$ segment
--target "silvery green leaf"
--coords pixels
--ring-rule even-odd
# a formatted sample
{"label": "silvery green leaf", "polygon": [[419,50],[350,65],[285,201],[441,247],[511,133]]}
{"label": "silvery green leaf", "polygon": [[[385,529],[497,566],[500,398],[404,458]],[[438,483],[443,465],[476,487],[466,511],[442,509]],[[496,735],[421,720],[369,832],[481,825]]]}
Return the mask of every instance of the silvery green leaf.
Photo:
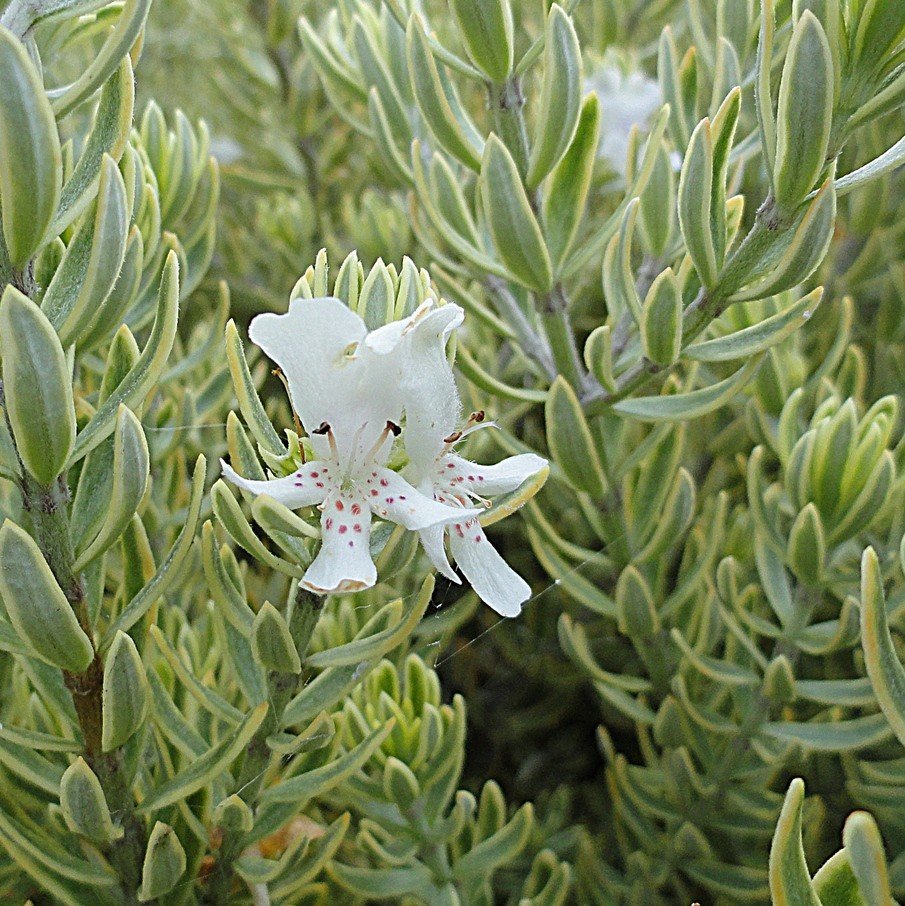
{"label": "silvery green leaf", "polygon": [[755,84],[755,106],[761,139],[761,147],[767,167],[767,171],[772,184],[776,150],[776,122],[772,97],[772,82],[773,44],[775,25],[774,0],[761,0],[761,11],[756,63],[757,69]]}
{"label": "silvery green leaf", "polygon": [[813,586],[818,585],[822,577],[826,559],[826,536],[819,512],[812,502],[798,514],[790,530],[788,558],[789,566],[804,583]]}
{"label": "silvery green leaf", "polygon": [[143,585],[113,622],[105,634],[101,649],[109,645],[118,630],[125,632],[132,628],[166,591],[172,582],[192,545],[203,499],[206,470],[206,460],[200,455],[196,461],[192,478],[191,495],[181,530],[169,551],[152,577]]}
{"label": "silvery green leaf", "polygon": [[682,167],[678,190],[678,215],[684,241],[703,285],[709,288],[715,285],[718,277],[718,264],[715,238],[711,224],[712,196],[714,177],[714,148],[710,120],[705,118],[697,126],[691,136]]}
{"label": "silvery green leaf", "polygon": [[673,239],[676,217],[675,192],[675,173],[670,151],[664,143],[657,151],[649,182],[640,196],[640,227],[648,250],[656,257],[662,258]]}
{"label": "silvery green leaf", "polygon": [[307,666],[332,668],[357,664],[379,658],[393,649],[409,636],[424,614],[434,589],[434,580],[432,576],[428,576],[409,608],[405,611],[401,601],[390,602],[367,623],[353,640],[345,644],[312,654],[304,658]]}
{"label": "silvery green leaf", "polygon": [[3,237],[10,263],[16,268],[23,268],[45,240],[60,199],[63,172],[60,144],[52,109],[45,93],[42,81],[22,43],[7,29],[0,25],[0,204],[2,208]]}
{"label": "silvery green leaf", "polygon": [[96,192],[103,161],[106,155],[119,162],[126,146],[131,126],[134,102],[134,79],[130,58],[125,55],[118,69],[108,80],[101,92],[91,131],[76,166],[63,187],[57,210],[49,231],[49,235],[58,236],[81,214],[90,203]]}
{"label": "silvery green leaf", "polygon": [[145,493],[149,477],[150,456],[141,423],[129,409],[122,405],[117,415],[113,444],[112,479],[105,516],[97,534],[83,550],[78,551],[72,570],[79,572],[89,563],[114,544],[133,517]]}
{"label": "silvery green leaf", "polygon": [[757,279],[737,291],[727,286],[733,302],[764,298],[797,286],[809,277],[823,260],[831,243],[836,219],[836,198],[832,180],[828,179],[802,213],[794,228],[784,232],[777,243],[757,265],[752,273]]}
{"label": "silvery green leaf", "polygon": [[567,258],[580,227],[585,211],[595,163],[599,137],[600,110],[596,94],[589,94],[581,109],[574,137],[564,155],[554,169],[545,191],[544,204],[545,236],[554,268],[558,270]]}
{"label": "silvery green leaf", "polygon": [[612,406],[613,410],[641,421],[655,422],[697,418],[722,406],[740,392],[758,369],[762,360],[762,356],[756,356],[729,377],[710,386],[687,392],[622,400]]}
{"label": "silvery green leaf", "polygon": [[265,601],[254,618],[251,628],[251,645],[255,659],[268,669],[286,673],[298,674],[301,670],[301,662],[286,620],[269,602]]}
{"label": "silvery green leaf", "polygon": [[511,72],[514,60],[514,26],[510,0],[450,0],[450,7],[455,19],[460,37],[471,60],[492,81],[502,83]]}
{"label": "silvery green leaf", "polygon": [[641,323],[641,302],[637,290],[631,263],[632,242],[640,203],[639,198],[633,198],[628,204],[622,216],[618,233],[612,237],[608,245],[603,259],[602,276],[604,296],[608,311],[614,319],[618,319],[625,312],[629,312],[637,324]]}
{"label": "silvery green leaf", "polygon": [[9,619],[19,636],[34,651],[35,655],[48,663],[74,673],[81,673],[87,669],[95,655],[91,641],[79,624],[73,609],[55,578],[36,543],[26,531],[7,519],[0,528],[0,594]]}
{"label": "silvery green leaf", "polygon": [[276,455],[285,455],[286,449],[273,427],[264,409],[248,368],[241,339],[234,322],[231,318],[226,325],[226,356],[233,382],[234,391],[246,423],[257,441],[263,448]]}
{"label": "silvery green leaf", "polygon": [[115,417],[121,404],[135,409],[144,399],[163,371],[175,338],[178,313],[179,285],[177,257],[172,251],[168,254],[161,278],[156,316],[150,336],[135,367],[98,409],[77,437],[70,458],[70,462],[77,462],[112,433],[115,428]]}
{"label": "silvery green leaf", "polygon": [[257,536],[245,516],[231,489],[221,479],[216,482],[210,493],[214,512],[219,522],[234,541],[255,557],[270,567],[295,578],[300,578],[305,570],[299,565],[291,562],[271,552]]}
{"label": "silvery green leaf", "polygon": [[533,809],[530,803],[526,803],[515,813],[511,819],[498,830],[479,842],[455,863],[453,870],[456,877],[465,878],[482,874],[510,861],[523,849],[527,842],[532,828],[534,817]]}
{"label": "silvery green leaf", "polygon": [[677,361],[681,347],[682,333],[682,299],[681,288],[671,268],[667,268],[658,275],[651,285],[643,304],[640,327],[642,343],[645,354],[651,361],[661,366],[668,366]]}
{"label": "silvery green leaf", "polygon": [[121,837],[124,831],[113,824],[108,805],[100,781],[81,756],[64,772],[60,786],[60,803],[66,824],[72,832],[101,843],[109,843]]}
{"label": "silvery green leaf", "polygon": [[377,38],[372,29],[362,18],[355,16],[353,28],[353,38],[355,50],[367,82],[376,89],[395,137],[406,146],[412,139],[412,129],[406,114],[405,104],[377,44]]}
{"label": "silvery green leaf", "polygon": [[873,714],[868,716],[829,722],[812,721],[808,722],[772,722],[764,724],[762,731],[767,737],[797,744],[807,751],[822,752],[851,752],[877,745],[892,737],[892,731],[883,714]]}
{"label": "silvery green leaf", "polygon": [[122,59],[129,51],[143,28],[150,8],[151,0],[125,0],[116,25],[110,32],[100,50],[81,74],[72,84],[55,92],[52,102],[53,111],[57,119],[61,119],[94,94],[120,66]]}
{"label": "silvery green leaf", "polygon": [[149,902],[169,892],[179,883],[186,871],[186,853],[174,830],[171,826],[159,821],[156,822],[149,838],[143,864],[141,889],[138,893],[138,902]]}
{"label": "silvery green leaf", "polygon": [[70,371],[59,339],[50,322],[34,302],[9,284],[0,299],[0,347],[2,351],[2,373],[6,412],[11,425],[18,453],[29,472],[45,485],[49,485],[63,470],[74,444],[76,427]]}
{"label": "silvery green leaf", "polygon": [[877,556],[873,548],[867,548],[862,556],[861,569],[861,642],[864,653],[865,665],[879,704],[900,742],[905,746],[905,670],[896,652],[889,630],[886,601],[883,589],[883,580]]}
{"label": "silvery green leaf", "polygon": [[819,287],[775,314],[753,325],[714,339],[698,341],[683,349],[683,355],[694,360],[709,362],[725,362],[749,357],[777,345],[808,321],[823,298],[823,288]]}
{"label": "silvery green leaf", "polygon": [[270,805],[293,801],[299,809],[314,796],[323,794],[360,769],[380,746],[392,730],[395,722],[392,718],[388,723],[371,731],[367,737],[356,746],[325,765],[311,770],[303,774],[289,778],[267,789],[260,798],[261,806],[265,808]]}
{"label": "silvery green leaf", "polygon": [[486,144],[481,169],[481,191],[487,222],[499,256],[514,280],[538,292],[548,292],[552,285],[552,268],[549,255],[539,225],[530,205],[515,162],[507,148],[495,135],[491,135]]}
{"label": "silvery green leaf", "polygon": [[150,689],[142,660],[133,640],[119,630],[107,652],[104,663],[102,725],[102,744],[104,751],[110,751],[123,745],[139,728],[145,722],[151,698]]}
{"label": "silvery green leaf", "polygon": [[104,303],[115,283],[123,260],[129,224],[125,187],[121,174],[112,158],[105,156],[101,167],[96,204],[93,215],[87,218],[71,242],[42,301],[42,309],[60,335],[61,342],[68,346],[78,341],[82,329],[88,327],[94,314]]}
{"label": "silvery green leaf", "polygon": [[834,186],[837,196],[842,196],[875,180],[905,163],[905,135],[892,146],[873,160],[840,178],[835,181]]}
{"label": "silvery green leaf", "polygon": [[548,445],[553,459],[562,470],[566,478],[573,486],[597,497],[601,496],[606,490],[606,480],[590,430],[575,392],[563,377],[559,375],[550,389],[545,406]]}
{"label": "silvery green leaf", "polygon": [[877,824],[867,812],[855,811],[847,818],[843,830],[843,844],[853,873],[858,883],[858,890],[866,906],[888,906],[894,902],[890,889],[890,880],[883,842]]}
{"label": "silvery green leaf", "polygon": [[612,392],[617,388],[613,371],[613,361],[611,329],[609,325],[601,325],[591,332],[586,341],[583,354],[584,361],[587,368],[607,391]]}
{"label": "silvery green leaf", "polygon": [[776,828],[770,850],[769,867],[770,889],[774,902],[796,904],[803,906],[820,906],[820,900],[814,890],[805,857],[802,841],[802,809],[804,798],[804,783],[799,777],[790,784]]}
{"label": "silvery green leaf", "polygon": [[810,10],[803,13],[795,26],[783,69],[777,113],[776,157],[773,173],[773,182],[776,201],[781,210],[794,210],[810,192],[825,166],[833,113],[834,75],[832,54],[823,27]]}
{"label": "silvery green leaf", "polygon": [[127,313],[137,299],[141,282],[144,259],[143,241],[141,233],[134,224],[128,232],[123,259],[116,281],[103,303],[94,313],[89,322],[79,333],[79,349],[90,349],[109,337],[110,333],[122,326]]}
{"label": "silvery green leaf", "polygon": [[547,19],[544,47],[544,79],[525,184],[530,190],[540,184],[559,162],[573,141],[579,120],[582,91],[582,63],[579,42],[570,18],[559,5],[554,3],[551,7]]}
{"label": "silvery green leaf", "polygon": [[463,109],[451,83],[443,79],[434,59],[421,17],[416,14],[411,16],[407,29],[407,57],[411,74],[412,86],[422,115],[441,148],[471,169],[478,172],[480,168],[484,142]]}
{"label": "silvery green leaf", "polygon": [[268,710],[268,702],[262,702],[250,712],[243,722],[203,755],[197,758],[170,780],[151,790],[138,808],[141,813],[149,813],[179,802],[198,790],[216,780],[240,754],[259,728]]}

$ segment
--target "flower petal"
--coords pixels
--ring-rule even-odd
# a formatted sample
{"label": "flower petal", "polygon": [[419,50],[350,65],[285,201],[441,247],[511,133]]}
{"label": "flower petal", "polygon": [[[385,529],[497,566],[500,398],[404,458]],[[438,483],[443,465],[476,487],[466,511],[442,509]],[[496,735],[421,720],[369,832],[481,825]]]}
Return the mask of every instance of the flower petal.
{"label": "flower petal", "polygon": [[386,355],[395,351],[412,329],[414,325],[426,316],[432,310],[434,305],[433,300],[426,300],[408,317],[394,321],[373,330],[369,333],[364,342],[365,346],[379,355]]}
{"label": "flower petal", "polygon": [[480,598],[497,613],[505,617],[516,617],[521,611],[521,605],[530,598],[531,588],[506,562],[487,539],[478,521],[472,519],[450,527],[450,548],[457,565]]}
{"label": "flower petal", "polygon": [[368,505],[378,516],[401,525],[410,530],[420,530],[433,525],[457,522],[479,513],[478,509],[466,509],[441,503],[422,493],[393,471],[385,468],[372,470],[365,482]]}
{"label": "flower petal", "polygon": [[319,594],[348,593],[368,588],[376,584],[377,572],[369,548],[371,513],[360,494],[354,492],[342,494],[332,494],[325,502],[321,519],[322,543],[320,550],[301,580],[302,587]]}
{"label": "flower petal", "polygon": [[[361,447],[367,449],[383,429],[388,420],[398,422],[401,417],[402,405],[398,374],[399,364],[393,357],[381,357],[369,352],[361,346],[368,332],[364,321],[337,298],[294,299],[285,315],[266,313],[253,318],[248,335],[282,370],[288,382],[292,404],[309,434],[325,422],[332,427],[339,451],[347,461]],[[312,442],[320,455],[326,455],[326,440],[315,435]]]}
{"label": "flower petal", "polygon": [[414,471],[425,476],[444,447],[444,439],[455,430],[461,418],[461,404],[452,369],[446,355],[446,345],[449,334],[463,322],[463,310],[456,305],[448,304],[431,311],[413,326],[403,351],[403,375],[401,387],[406,415],[405,445]]}
{"label": "flower petal", "polygon": [[294,509],[321,503],[325,498],[330,489],[329,466],[319,461],[309,462],[293,475],[265,481],[249,480],[237,474],[225,461],[221,460],[222,475],[232,483],[256,496],[266,494],[285,506]]}
{"label": "flower petal", "polygon": [[494,465],[481,465],[473,463],[455,454],[449,454],[443,457],[438,464],[443,482],[483,496],[492,496],[512,492],[522,485],[525,481],[541,472],[548,464],[546,460],[534,454],[527,453],[509,457]]}
{"label": "flower petal", "polygon": [[451,566],[447,557],[445,547],[445,538],[446,526],[437,524],[419,531],[419,537],[424,551],[434,568],[448,579],[456,584],[461,584],[461,580]]}

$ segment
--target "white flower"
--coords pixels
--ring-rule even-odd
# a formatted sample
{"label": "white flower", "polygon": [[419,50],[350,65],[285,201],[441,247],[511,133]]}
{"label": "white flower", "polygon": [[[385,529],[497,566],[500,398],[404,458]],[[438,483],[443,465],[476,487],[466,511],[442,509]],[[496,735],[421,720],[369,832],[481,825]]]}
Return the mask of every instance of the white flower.
{"label": "white flower", "polygon": [[601,111],[601,133],[598,148],[598,156],[606,159],[616,173],[625,176],[630,134],[633,126],[644,127],[663,102],[659,84],[638,70],[627,72],[617,65],[603,64],[586,81],[586,90],[595,92],[599,98]]}
{"label": "white flower", "polygon": [[455,306],[433,312],[425,305],[409,318],[369,334],[363,320],[337,299],[293,300],[287,315],[263,314],[254,318],[248,335],[282,370],[288,383],[291,402],[309,436],[316,457],[291,475],[267,481],[253,481],[242,478],[223,462],[223,472],[230,481],[255,495],[266,494],[290,508],[318,505],[321,509],[322,547],[302,578],[302,586],[317,593],[350,592],[373,586],[378,576],[368,547],[372,514],[414,530],[461,519],[461,512],[419,492],[397,473],[385,467],[400,424],[403,406],[402,377],[408,340],[422,322],[461,320],[461,311]]}
{"label": "white flower", "polygon": [[436,569],[452,581],[460,582],[447,557],[444,541],[448,535],[452,557],[480,598],[501,616],[516,616],[531,593],[530,587],[506,562],[487,539],[472,506],[476,502],[486,505],[488,498],[513,491],[549,467],[546,460],[531,453],[512,456],[493,466],[476,465],[453,452],[455,444],[480,426],[483,416],[472,416],[464,431],[454,431],[460,420],[460,403],[452,372],[445,355],[446,338],[450,327],[435,318],[425,321],[411,333],[402,388],[406,410],[405,446],[410,458],[409,474],[414,484],[442,504],[461,508],[459,520],[425,526],[418,532],[426,554]]}

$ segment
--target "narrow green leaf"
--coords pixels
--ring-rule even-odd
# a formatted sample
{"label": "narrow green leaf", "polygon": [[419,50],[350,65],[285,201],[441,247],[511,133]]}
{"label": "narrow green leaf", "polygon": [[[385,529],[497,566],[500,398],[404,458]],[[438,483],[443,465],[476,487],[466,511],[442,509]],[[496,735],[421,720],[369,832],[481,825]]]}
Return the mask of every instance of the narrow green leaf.
{"label": "narrow green leaf", "polygon": [[640,202],[639,198],[633,198],[628,203],[621,217],[618,233],[612,237],[606,249],[602,267],[602,277],[604,296],[608,312],[616,319],[620,318],[624,312],[628,311],[637,324],[641,322],[641,301],[638,294],[631,262],[632,245]]}
{"label": "narrow green leaf", "polygon": [[715,285],[718,275],[718,264],[715,238],[711,226],[712,194],[714,178],[714,151],[710,120],[705,118],[697,126],[692,134],[682,167],[678,191],[678,210],[680,226],[686,247],[704,287],[710,288]]}
{"label": "narrow green leaf", "polygon": [[572,142],[578,125],[583,85],[581,50],[576,32],[570,18],[557,3],[553,3],[546,22],[543,69],[544,76],[526,179],[527,188],[532,189],[539,185],[560,161]]}
{"label": "narrow green leaf", "polygon": [[36,543],[22,528],[7,520],[0,528],[0,593],[10,621],[18,634],[42,660],[68,671],[80,673],[87,669],[95,654],[91,641],[80,626],[71,606],[52,573]]}
{"label": "narrow green leaf", "polygon": [[294,802],[300,807],[314,796],[322,795],[359,770],[377,750],[395,726],[395,719],[391,718],[387,723],[372,730],[361,743],[328,764],[283,781],[265,790],[259,799],[261,807],[286,802]]}
{"label": "narrow green leaf", "polygon": [[76,463],[114,431],[116,417],[120,404],[132,408],[138,408],[163,372],[176,335],[179,295],[178,260],[174,251],[168,254],[161,278],[156,317],[149,338],[135,367],[98,409],[77,437],[69,462]]}
{"label": "narrow green leaf", "polygon": [[81,74],[72,84],[55,92],[52,104],[53,111],[57,119],[61,119],[94,94],[110,77],[120,65],[122,59],[130,50],[144,26],[152,0],[124,0],[116,26],[111,30],[100,50]]}
{"label": "narrow green leaf", "polygon": [[123,611],[106,631],[101,648],[107,647],[113,639],[117,631],[126,632],[138,622],[150,608],[168,589],[190,549],[193,541],[203,499],[206,470],[206,460],[200,455],[196,461],[192,479],[191,495],[182,527],[173,545],[153,576],[130,601]]}
{"label": "narrow green leaf", "polygon": [[832,54],[823,27],[810,10],[805,10],[795,26],[783,69],[777,113],[776,157],[773,173],[776,204],[783,210],[792,210],[800,204],[811,190],[825,166],[833,115],[834,75]]}
{"label": "narrow green leaf", "polygon": [[892,731],[883,714],[874,714],[864,717],[820,723],[772,722],[764,725],[763,732],[770,738],[798,744],[807,751],[824,752],[844,752],[855,751],[875,745],[891,737]]}
{"label": "narrow green leaf", "polygon": [[514,60],[514,28],[510,0],[450,0],[450,5],[458,27],[458,31],[470,59],[493,81],[501,83],[510,75]]}
{"label": "narrow green leaf", "polygon": [[469,128],[463,127],[462,120],[468,121],[451,86],[442,81],[420,16],[414,13],[409,20],[406,37],[407,57],[410,70],[412,87],[422,115],[440,146],[463,164],[476,172],[480,171],[484,143],[473,125]]}
{"label": "narrow green leaf", "polygon": [[262,702],[250,712],[243,723],[207,752],[192,762],[182,771],[170,780],[152,790],[140,804],[138,811],[144,815],[181,801],[203,787],[213,782],[230,767],[257,731],[263,721],[269,707],[267,702]]}
{"label": "narrow green leaf", "polygon": [[373,665],[367,662],[326,669],[320,673],[299,692],[289,703],[285,709],[281,719],[281,727],[290,727],[310,720],[322,711],[332,708],[346,696],[363,678]]}
{"label": "narrow green leaf", "polygon": [[867,672],[884,715],[901,743],[905,747],[905,669],[897,655],[889,629],[886,610],[886,604],[878,558],[873,548],[869,547],[863,553],[861,565],[861,639]]}
{"label": "narrow green leaf", "polygon": [[905,163],[905,135],[892,146],[873,160],[840,178],[835,181],[835,187],[836,195],[840,197],[877,179]]}
{"label": "narrow green leaf", "polygon": [[57,334],[38,306],[10,284],[0,298],[0,348],[2,352],[2,375],[7,415],[12,427],[18,453],[29,472],[45,485],[49,485],[63,470],[74,444],[76,427],[70,370]]}
{"label": "narrow green leaf", "polygon": [[102,787],[99,780],[83,758],[79,757],[64,773],[60,785],[60,801],[62,813],[67,826],[73,832],[99,843],[108,843],[121,837],[123,833],[122,829],[114,826]]}
{"label": "narrow green leaf", "polygon": [[606,491],[606,481],[602,466],[580,403],[573,389],[563,377],[559,375],[550,388],[545,407],[546,428],[548,445],[553,458],[571,484],[578,489],[583,490],[595,497],[601,497]]}
{"label": "narrow green leaf", "polygon": [[304,573],[304,568],[297,564],[288,561],[272,553],[257,536],[243,513],[240,505],[230,488],[220,478],[211,489],[211,500],[214,512],[219,522],[236,543],[255,557],[273,569],[299,579]]}
{"label": "narrow green leaf", "polygon": [[728,402],[740,392],[760,366],[761,359],[758,355],[729,377],[711,386],[685,393],[629,399],[614,404],[612,408],[615,412],[646,422],[678,421],[696,418],[713,411]]}
{"label": "narrow green leaf", "polygon": [[132,736],[145,721],[151,698],[149,685],[141,657],[131,638],[120,630],[115,636],[105,658],[102,698],[102,749],[108,752],[121,746]]}
{"label": "narrow green leaf", "polygon": [[666,268],[655,279],[651,285],[643,304],[640,328],[643,349],[648,359],[661,366],[666,367],[677,361],[681,347],[682,333],[682,309],[683,305],[681,288],[671,268]]}
{"label": "narrow green leaf", "polygon": [[298,674],[301,670],[301,662],[286,620],[270,602],[265,601],[255,617],[251,627],[251,645],[254,656],[264,667],[284,673]]}
{"label": "narrow green leaf", "polygon": [[187,861],[185,851],[172,826],[157,821],[149,838],[142,869],[142,882],[138,897],[139,902],[152,901],[174,889],[185,873]]}
{"label": "narrow green leaf", "polygon": [[597,94],[590,93],[582,106],[574,138],[558,165],[554,169],[546,191],[544,203],[544,219],[547,242],[554,268],[558,270],[562,266],[570,251],[583,218],[594,167],[599,139],[600,112]]}
{"label": "narrow green leaf", "polygon": [[68,346],[78,341],[108,297],[116,282],[123,261],[129,230],[129,217],[125,184],[116,163],[109,155],[105,155],[101,165],[94,216],[86,219],[71,242],[61,263],[42,300],[42,309],[59,334],[62,344]]}
{"label": "narrow green leaf", "polygon": [[843,841],[852,871],[857,880],[860,894],[866,906],[894,906],[895,902],[890,891],[889,870],[887,866],[883,843],[877,824],[867,812],[855,811],[847,818],[843,831]]}
{"label": "narrow green leaf", "polygon": [[434,587],[434,576],[428,576],[423,583],[408,612],[402,618],[378,633],[371,635],[365,635],[350,642],[309,655],[305,660],[305,664],[316,667],[340,667],[377,659],[393,649],[409,636],[420,621],[430,601]]}
{"label": "narrow green leaf", "polygon": [[134,516],[145,493],[149,477],[150,457],[143,429],[137,417],[125,406],[121,406],[117,416],[113,447],[112,484],[104,519],[97,534],[84,550],[78,553],[73,568],[77,573],[114,544]]}
{"label": "narrow green leaf", "polygon": [[500,830],[480,842],[461,857],[454,865],[453,872],[456,877],[461,879],[472,878],[492,871],[499,866],[513,860],[527,843],[533,823],[533,806],[526,802]]}
{"label": "narrow green leaf", "polygon": [[550,259],[540,228],[530,205],[515,162],[503,143],[495,135],[491,135],[486,144],[481,169],[481,192],[488,225],[499,256],[514,280],[538,292],[548,292],[552,285],[552,269]]}
{"label": "narrow green leaf", "polygon": [[774,906],[822,906],[813,887],[805,858],[802,842],[802,808],[804,797],[804,782],[799,778],[795,778],[788,789],[770,849],[769,868],[770,891]]}
{"label": "narrow green leaf", "polygon": [[10,263],[17,269],[24,267],[45,240],[49,226],[59,203],[62,184],[62,157],[55,119],[41,80],[23,44],[6,28],[0,26],[0,200],[3,234]]}
{"label": "narrow green leaf", "polygon": [[784,309],[756,324],[724,336],[697,342],[683,349],[683,356],[699,361],[712,362],[725,362],[749,357],[764,351],[780,343],[810,319],[823,297],[823,287],[819,287]]}
{"label": "narrow green leaf", "polygon": [[127,142],[132,121],[134,102],[134,79],[130,57],[124,56],[118,70],[107,82],[103,88],[91,130],[77,164],[63,187],[57,210],[49,231],[50,236],[59,236],[87,207],[96,193],[103,159],[108,155],[115,161],[119,161]]}

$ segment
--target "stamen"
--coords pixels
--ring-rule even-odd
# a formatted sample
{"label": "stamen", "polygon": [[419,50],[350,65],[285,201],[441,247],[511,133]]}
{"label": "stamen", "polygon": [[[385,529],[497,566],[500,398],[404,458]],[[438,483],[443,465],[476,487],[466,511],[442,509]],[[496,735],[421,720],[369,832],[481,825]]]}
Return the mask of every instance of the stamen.
{"label": "stamen", "polygon": [[318,427],[311,432],[313,434],[327,437],[333,459],[338,462],[338,451],[335,436],[331,426],[326,421],[321,423]]}
{"label": "stamen", "polygon": [[388,419],[383,430],[366,455],[364,462],[369,463],[375,460],[384,444],[390,436],[394,437],[398,437],[402,430],[400,426]]}

